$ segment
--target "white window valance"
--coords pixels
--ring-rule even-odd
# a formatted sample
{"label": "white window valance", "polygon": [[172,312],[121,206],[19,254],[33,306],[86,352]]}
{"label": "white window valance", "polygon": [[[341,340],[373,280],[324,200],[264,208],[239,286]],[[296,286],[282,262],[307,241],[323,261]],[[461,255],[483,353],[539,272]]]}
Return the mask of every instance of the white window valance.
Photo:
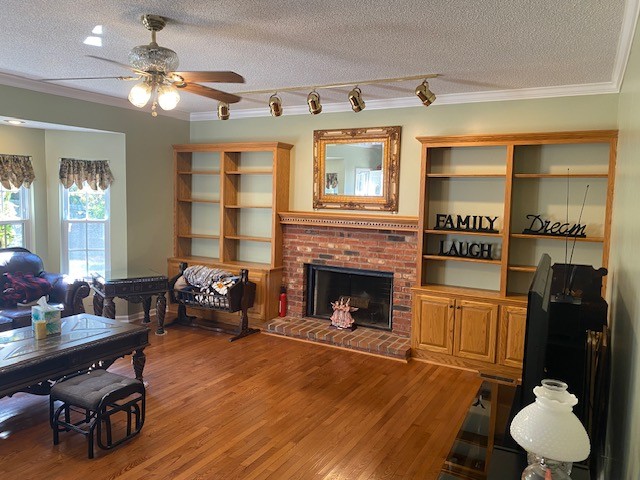
{"label": "white window valance", "polygon": [[98,189],[105,190],[113,183],[114,179],[107,160],[86,160],[66,158],[61,158],[59,176],[61,184],[67,189],[74,184],[81,189],[86,181],[92,190]]}
{"label": "white window valance", "polygon": [[6,189],[23,187],[29,187],[35,178],[34,172],[30,156],[18,155],[0,154],[0,184]]}

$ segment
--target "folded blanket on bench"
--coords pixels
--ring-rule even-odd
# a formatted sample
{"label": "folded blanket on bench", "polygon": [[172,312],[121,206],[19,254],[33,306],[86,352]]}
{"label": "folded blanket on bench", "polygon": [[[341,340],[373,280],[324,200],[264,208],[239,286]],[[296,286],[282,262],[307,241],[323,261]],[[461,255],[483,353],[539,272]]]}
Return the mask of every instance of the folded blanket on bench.
{"label": "folded blanket on bench", "polygon": [[208,267],[203,265],[195,265],[185,269],[183,275],[188,284],[198,288],[201,293],[226,295],[227,291],[240,280],[240,277],[231,273],[221,269]]}

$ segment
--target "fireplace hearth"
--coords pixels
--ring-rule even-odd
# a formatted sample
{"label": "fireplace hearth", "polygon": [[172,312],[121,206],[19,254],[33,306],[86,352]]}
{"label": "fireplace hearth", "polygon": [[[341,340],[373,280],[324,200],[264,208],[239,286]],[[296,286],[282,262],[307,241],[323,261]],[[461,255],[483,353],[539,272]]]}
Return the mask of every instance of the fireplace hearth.
{"label": "fireplace hearth", "polygon": [[351,306],[358,308],[352,315],[357,325],[384,330],[392,331],[393,272],[376,271],[332,266],[317,264],[306,264],[307,297],[306,306],[306,316],[316,318],[329,320],[333,312],[331,303],[342,299],[349,300]]}

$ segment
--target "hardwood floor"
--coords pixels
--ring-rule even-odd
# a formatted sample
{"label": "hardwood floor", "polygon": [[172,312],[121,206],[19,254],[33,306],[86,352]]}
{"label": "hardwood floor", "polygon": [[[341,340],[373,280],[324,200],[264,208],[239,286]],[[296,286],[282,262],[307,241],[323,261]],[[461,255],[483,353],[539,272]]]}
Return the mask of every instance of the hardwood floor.
{"label": "hardwood floor", "polygon": [[[22,394],[0,400],[0,478],[5,479],[243,479],[435,479],[481,381],[474,373],[417,362],[401,362],[260,334],[229,344],[229,336],[171,325],[165,337],[151,336],[151,345],[146,349],[147,411],[146,423],[139,436],[109,452],[97,449],[94,461],[86,458],[86,437],[73,433],[61,433],[61,445],[53,446],[48,419],[48,398]],[[109,370],[133,377],[129,358],[118,360]]]}

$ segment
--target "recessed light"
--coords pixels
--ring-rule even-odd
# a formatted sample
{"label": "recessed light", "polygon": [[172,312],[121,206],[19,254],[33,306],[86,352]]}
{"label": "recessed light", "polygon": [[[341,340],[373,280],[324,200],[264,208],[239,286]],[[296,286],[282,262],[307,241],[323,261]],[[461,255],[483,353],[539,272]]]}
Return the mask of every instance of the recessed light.
{"label": "recessed light", "polygon": [[93,36],[87,36],[83,42],[83,43],[88,45],[100,47],[102,46],[102,39],[101,37]]}
{"label": "recessed light", "polygon": [[24,121],[12,119],[8,120],[5,120],[5,122],[10,124],[13,125],[19,125],[27,123]]}
{"label": "recessed light", "polygon": [[102,35],[103,31],[103,26],[101,25],[97,25],[93,28],[92,32],[93,34],[98,35]]}

